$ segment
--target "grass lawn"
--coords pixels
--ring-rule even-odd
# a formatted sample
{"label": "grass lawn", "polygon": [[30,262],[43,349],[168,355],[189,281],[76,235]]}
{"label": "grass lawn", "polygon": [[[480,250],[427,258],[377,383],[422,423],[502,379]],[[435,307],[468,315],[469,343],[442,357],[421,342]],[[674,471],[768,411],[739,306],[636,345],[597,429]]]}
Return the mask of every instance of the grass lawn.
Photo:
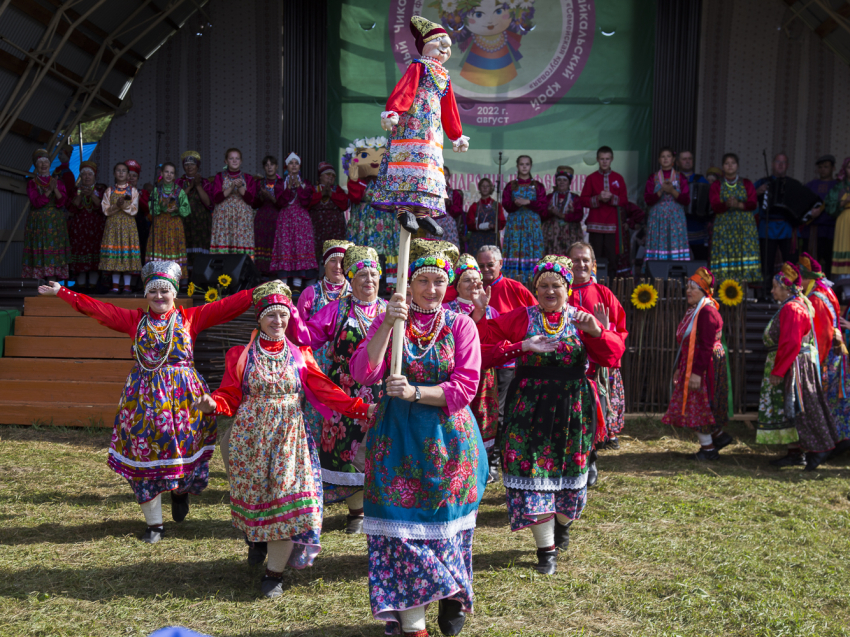
{"label": "grass lawn", "polygon": [[[463,635],[743,635],[747,636],[850,635],[850,460],[841,460],[809,475],[798,469],[774,470],[766,464],[780,449],[753,446],[753,432],[738,424],[730,431],[740,441],[726,449],[719,463],[697,465],[683,458],[696,442],[653,421],[629,421],[620,451],[600,453],[600,478],[582,519],[574,524],[569,551],[561,555],[556,576],[544,577],[533,572],[534,546],[530,531],[509,533],[502,486],[488,486],[475,533],[475,615],[468,619]],[[322,552],[313,569],[285,574],[285,596],[274,601],[257,598],[260,571],[247,566],[245,546],[230,524],[227,482],[219,454],[213,459],[209,489],[192,501],[190,515],[181,526],[170,521],[169,496],[162,498],[168,536],[152,548],[137,539],[145,523],[126,483],[106,467],[109,431],[0,427],[0,635],[145,635],[164,625],[182,625],[216,636],[257,635],[382,635],[384,627],[370,617],[364,536],[344,535],[345,512],[340,505],[327,509]],[[438,636],[435,607],[428,611],[429,631]]]}

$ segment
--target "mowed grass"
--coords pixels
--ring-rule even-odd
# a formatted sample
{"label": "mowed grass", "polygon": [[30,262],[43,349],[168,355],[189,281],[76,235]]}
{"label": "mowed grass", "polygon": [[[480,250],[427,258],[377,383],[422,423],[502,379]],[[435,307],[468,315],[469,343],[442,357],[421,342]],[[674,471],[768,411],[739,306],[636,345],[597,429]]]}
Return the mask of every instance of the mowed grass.
{"label": "mowed grass", "polygon": [[[843,460],[810,474],[797,469],[773,470],[766,463],[781,450],[753,446],[753,433],[741,424],[730,429],[739,442],[725,450],[719,463],[695,465],[682,456],[696,447],[692,439],[651,420],[628,422],[621,451],[600,453],[600,478],[582,519],[573,526],[570,549],[560,556],[557,575],[545,578],[533,572],[534,546],[530,532],[509,533],[502,487],[488,486],[479,516],[474,549],[476,606],[463,635],[668,635],[821,636],[850,634],[850,462]],[[257,598],[261,571],[246,565],[246,548],[230,524],[227,482],[219,454],[214,457],[209,488],[191,503],[191,513],[182,525],[171,523],[169,497],[162,498],[168,536],[154,547],[137,540],[145,524],[126,484],[106,467],[109,431],[0,427],[0,635],[145,635],[165,625],[183,625],[214,636],[329,635],[382,635],[384,627],[370,617],[365,537],[344,535],[345,511],[339,505],[327,509],[322,552],[312,569],[286,573],[284,597],[274,601]],[[435,607],[427,613],[430,633],[438,636]]]}

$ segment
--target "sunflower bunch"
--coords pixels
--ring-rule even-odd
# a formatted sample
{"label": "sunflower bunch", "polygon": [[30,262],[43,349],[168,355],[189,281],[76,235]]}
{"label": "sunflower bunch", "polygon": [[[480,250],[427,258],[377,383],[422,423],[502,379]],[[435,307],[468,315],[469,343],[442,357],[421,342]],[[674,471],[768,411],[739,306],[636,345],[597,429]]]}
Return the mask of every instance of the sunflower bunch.
{"label": "sunflower bunch", "polygon": [[725,305],[731,307],[739,305],[744,300],[744,292],[741,286],[737,281],[730,279],[725,279],[718,288],[718,299]]}
{"label": "sunflower bunch", "polygon": [[638,310],[647,310],[653,308],[657,304],[658,296],[658,292],[654,286],[648,283],[644,283],[637,286],[634,290],[631,296],[631,302]]}
{"label": "sunflower bunch", "polygon": [[223,274],[218,277],[216,287],[209,287],[206,293],[204,294],[204,298],[207,303],[211,303],[227,296],[225,293],[233,281],[229,275]]}

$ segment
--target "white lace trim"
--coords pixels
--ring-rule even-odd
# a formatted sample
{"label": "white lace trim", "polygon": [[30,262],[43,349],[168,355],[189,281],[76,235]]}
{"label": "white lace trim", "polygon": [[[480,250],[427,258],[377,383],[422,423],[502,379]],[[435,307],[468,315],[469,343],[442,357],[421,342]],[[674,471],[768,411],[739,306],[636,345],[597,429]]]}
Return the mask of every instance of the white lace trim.
{"label": "white lace trim", "polygon": [[123,464],[137,468],[151,468],[165,466],[176,466],[194,463],[206,452],[214,452],[215,444],[202,447],[194,456],[173,459],[169,459],[141,462],[131,460],[122,455],[114,449],[109,448],[109,454],[111,455]]}
{"label": "white lace trim", "polygon": [[324,468],[322,470],[322,480],[325,482],[336,485],[347,486],[364,486],[364,473],[356,473],[332,471]]}
{"label": "white lace trim", "polygon": [[507,475],[503,475],[503,483],[506,488],[535,491],[558,491],[566,489],[580,489],[586,486],[588,477],[587,472],[577,477],[545,478],[536,478],[522,477]]}
{"label": "white lace trim", "polygon": [[435,540],[451,538],[461,531],[476,528],[477,508],[464,517],[446,522],[427,524],[388,520],[365,516],[363,529],[365,534],[416,540]]}

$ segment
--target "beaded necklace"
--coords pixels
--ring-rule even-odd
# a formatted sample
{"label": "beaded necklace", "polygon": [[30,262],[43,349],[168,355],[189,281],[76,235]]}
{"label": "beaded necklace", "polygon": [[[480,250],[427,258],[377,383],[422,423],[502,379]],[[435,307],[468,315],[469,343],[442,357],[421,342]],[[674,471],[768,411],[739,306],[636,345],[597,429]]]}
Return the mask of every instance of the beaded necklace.
{"label": "beaded necklace", "polygon": [[[148,315],[144,314],[139,325],[133,347],[134,356],[140,368],[148,372],[156,372],[164,366],[168,359],[174,347],[174,331],[176,322],[177,312],[173,312],[165,326],[161,329],[152,324]],[[168,344],[164,354],[149,361],[141,354],[139,343],[140,338],[143,333],[147,333],[153,336],[154,340],[161,344]]]}
{"label": "beaded necklace", "polygon": [[322,282],[320,282],[319,287],[320,293],[325,305],[336,299],[346,295],[348,292],[350,287],[348,281],[343,281],[340,288],[336,290],[329,289],[331,286],[338,285],[324,277]]}
{"label": "beaded necklace", "polygon": [[[414,360],[418,360],[424,357],[433,348],[437,341],[436,337],[442,329],[444,321],[444,312],[441,308],[435,315],[430,329],[423,333],[416,328],[412,320],[408,321],[407,329],[405,331],[404,338],[405,348],[409,356]],[[421,354],[417,355],[411,350],[411,344],[421,350]]]}
{"label": "beaded necklace", "polygon": [[267,177],[264,178],[263,185],[266,191],[273,195],[275,190],[275,186],[277,182],[280,178],[277,174],[271,180]]}
{"label": "beaded necklace", "polygon": [[377,300],[371,303],[367,303],[360,301],[352,295],[352,305],[358,325],[358,326],[363,337],[367,335],[368,331],[371,326],[377,313],[371,317],[367,314],[367,309],[373,307],[377,304]]}
{"label": "beaded necklace", "polygon": [[[272,353],[265,350],[260,343],[259,337],[254,340],[253,346],[255,365],[258,374],[264,382],[270,385],[276,385],[281,375],[281,370],[287,366],[284,364],[289,362],[290,350],[287,342],[279,353]],[[284,363],[283,367],[276,367],[275,364],[280,364]],[[274,340],[263,335],[264,340]]]}
{"label": "beaded necklace", "polygon": [[546,313],[541,310],[542,325],[545,332],[551,336],[561,336],[566,326],[566,314],[563,309],[558,312],[560,316],[559,320],[556,326],[552,327],[546,315]]}

